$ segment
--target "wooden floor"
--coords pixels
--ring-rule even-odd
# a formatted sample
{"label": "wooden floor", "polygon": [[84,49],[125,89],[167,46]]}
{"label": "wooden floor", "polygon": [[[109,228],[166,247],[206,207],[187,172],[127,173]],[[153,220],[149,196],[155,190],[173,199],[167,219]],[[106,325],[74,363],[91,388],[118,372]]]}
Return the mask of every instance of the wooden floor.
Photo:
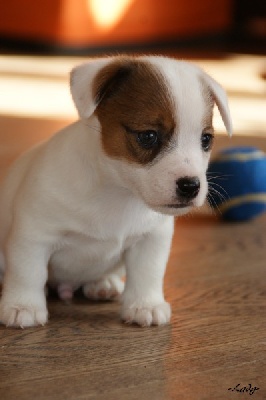
{"label": "wooden floor", "polygon": [[[204,208],[201,213],[179,219],[176,223],[175,235],[165,281],[166,299],[172,303],[173,318],[170,325],[164,327],[142,328],[122,324],[119,319],[119,303],[91,303],[78,296],[71,305],[65,305],[53,296],[48,301],[50,320],[47,326],[33,329],[17,330],[0,327],[0,400],[54,399],[58,400],[103,399],[205,400],[244,399],[253,394],[254,399],[266,400],[266,213],[251,222],[240,224],[223,223]],[[4,116],[0,116],[0,171],[2,176],[7,166],[21,151],[47,136],[62,125],[62,121]],[[226,146],[240,144],[252,144],[266,151],[266,137],[243,136],[239,134],[229,142],[225,136],[217,136],[215,151]],[[250,390],[246,392],[238,392],[245,387]]]}

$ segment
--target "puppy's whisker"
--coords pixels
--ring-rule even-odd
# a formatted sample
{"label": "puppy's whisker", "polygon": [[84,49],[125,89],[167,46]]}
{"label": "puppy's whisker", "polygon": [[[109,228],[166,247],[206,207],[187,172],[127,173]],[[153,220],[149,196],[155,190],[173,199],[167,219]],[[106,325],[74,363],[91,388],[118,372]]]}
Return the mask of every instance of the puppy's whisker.
{"label": "puppy's whisker", "polygon": [[210,188],[210,192],[216,195],[221,201],[225,201],[229,199],[226,197],[221,193],[217,190],[213,188]]}
{"label": "puppy's whisker", "polygon": [[210,181],[215,180],[213,179],[227,180],[222,176],[217,175],[215,176],[207,176],[207,180]]}
{"label": "puppy's whisker", "polygon": [[[225,179],[229,178],[233,176],[233,174],[220,174],[219,172],[211,171],[212,172],[208,171],[207,170],[206,176],[208,181],[212,179],[216,179],[227,180]],[[215,174],[217,175],[214,175]]]}
{"label": "puppy's whisker", "polygon": [[212,196],[210,192],[209,192],[207,196],[208,204],[209,204],[211,208],[214,213],[217,211],[218,211],[221,216],[222,214],[222,213],[216,201],[213,196]]}
{"label": "puppy's whisker", "polygon": [[[209,182],[209,189],[210,189],[214,191],[218,194],[223,194],[225,199],[229,200],[230,198],[230,197],[227,191],[220,185],[215,182]],[[214,186],[218,187],[219,189],[219,190],[214,188]]]}

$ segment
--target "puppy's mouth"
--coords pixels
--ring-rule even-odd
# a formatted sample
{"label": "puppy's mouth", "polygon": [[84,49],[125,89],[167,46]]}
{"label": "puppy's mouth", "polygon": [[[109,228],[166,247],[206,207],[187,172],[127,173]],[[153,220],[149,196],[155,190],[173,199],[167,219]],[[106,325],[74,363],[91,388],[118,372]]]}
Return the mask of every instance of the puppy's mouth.
{"label": "puppy's mouth", "polygon": [[168,215],[176,216],[185,214],[193,207],[193,203],[192,202],[189,202],[185,203],[173,203],[161,205],[162,206],[152,207],[155,211],[156,211],[163,214]]}
{"label": "puppy's mouth", "polygon": [[164,207],[172,209],[182,209],[187,207],[191,207],[193,205],[190,201],[189,203],[182,203],[168,204],[164,205]]}

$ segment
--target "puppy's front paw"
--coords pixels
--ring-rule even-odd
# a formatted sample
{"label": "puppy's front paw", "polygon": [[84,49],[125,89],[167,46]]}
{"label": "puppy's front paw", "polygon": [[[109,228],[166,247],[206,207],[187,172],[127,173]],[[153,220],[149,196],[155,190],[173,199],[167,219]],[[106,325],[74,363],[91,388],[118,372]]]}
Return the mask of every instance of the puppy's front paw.
{"label": "puppy's front paw", "polygon": [[152,306],[139,306],[139,307],[135,305],[131,307],[125,306],[122,307],[121,317],[124,322],[130,324],[135,323],[143,327],[154,325],[162,325],[166,324],[170,321],[171,315],[171,308],[169,303],[165,302]]}
{"label": "puppy's front paw", "polygon": [[34,306],[33,304],[25,305],[13,303],[7,303],[2,300],[0,304],[0,322],[8,327],[19,327],[23,328],[30,327],[38,325],[43,325],[47,322],[48,316],[48,312],[45,306]]}

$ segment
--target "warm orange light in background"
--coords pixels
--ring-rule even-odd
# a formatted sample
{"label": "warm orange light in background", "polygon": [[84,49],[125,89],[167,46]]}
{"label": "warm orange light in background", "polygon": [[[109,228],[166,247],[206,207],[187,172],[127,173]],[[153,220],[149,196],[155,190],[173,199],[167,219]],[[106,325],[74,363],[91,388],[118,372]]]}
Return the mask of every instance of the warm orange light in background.
{"label": "warm orange light in background", "polygon": [[91,14],[93,18],[95,23],[101,28],[105,30],[108,30],[114,27],[123,17],[133,2],[135,0],[87,0],[88,9]]}
{"label": "warm orange light in background", "polygon": [[199,35],[221,33],[228,29],[232,21],[232,0],[220,0],[216,2],[212,0],[119,0],[46,0],[41,2],[34,0],[12,0],[0,1],[0,36],[22,39],[48,45],[65,46],[75,49],[114,46],[147,43],[174,40],[178,38],[195,37]]}

